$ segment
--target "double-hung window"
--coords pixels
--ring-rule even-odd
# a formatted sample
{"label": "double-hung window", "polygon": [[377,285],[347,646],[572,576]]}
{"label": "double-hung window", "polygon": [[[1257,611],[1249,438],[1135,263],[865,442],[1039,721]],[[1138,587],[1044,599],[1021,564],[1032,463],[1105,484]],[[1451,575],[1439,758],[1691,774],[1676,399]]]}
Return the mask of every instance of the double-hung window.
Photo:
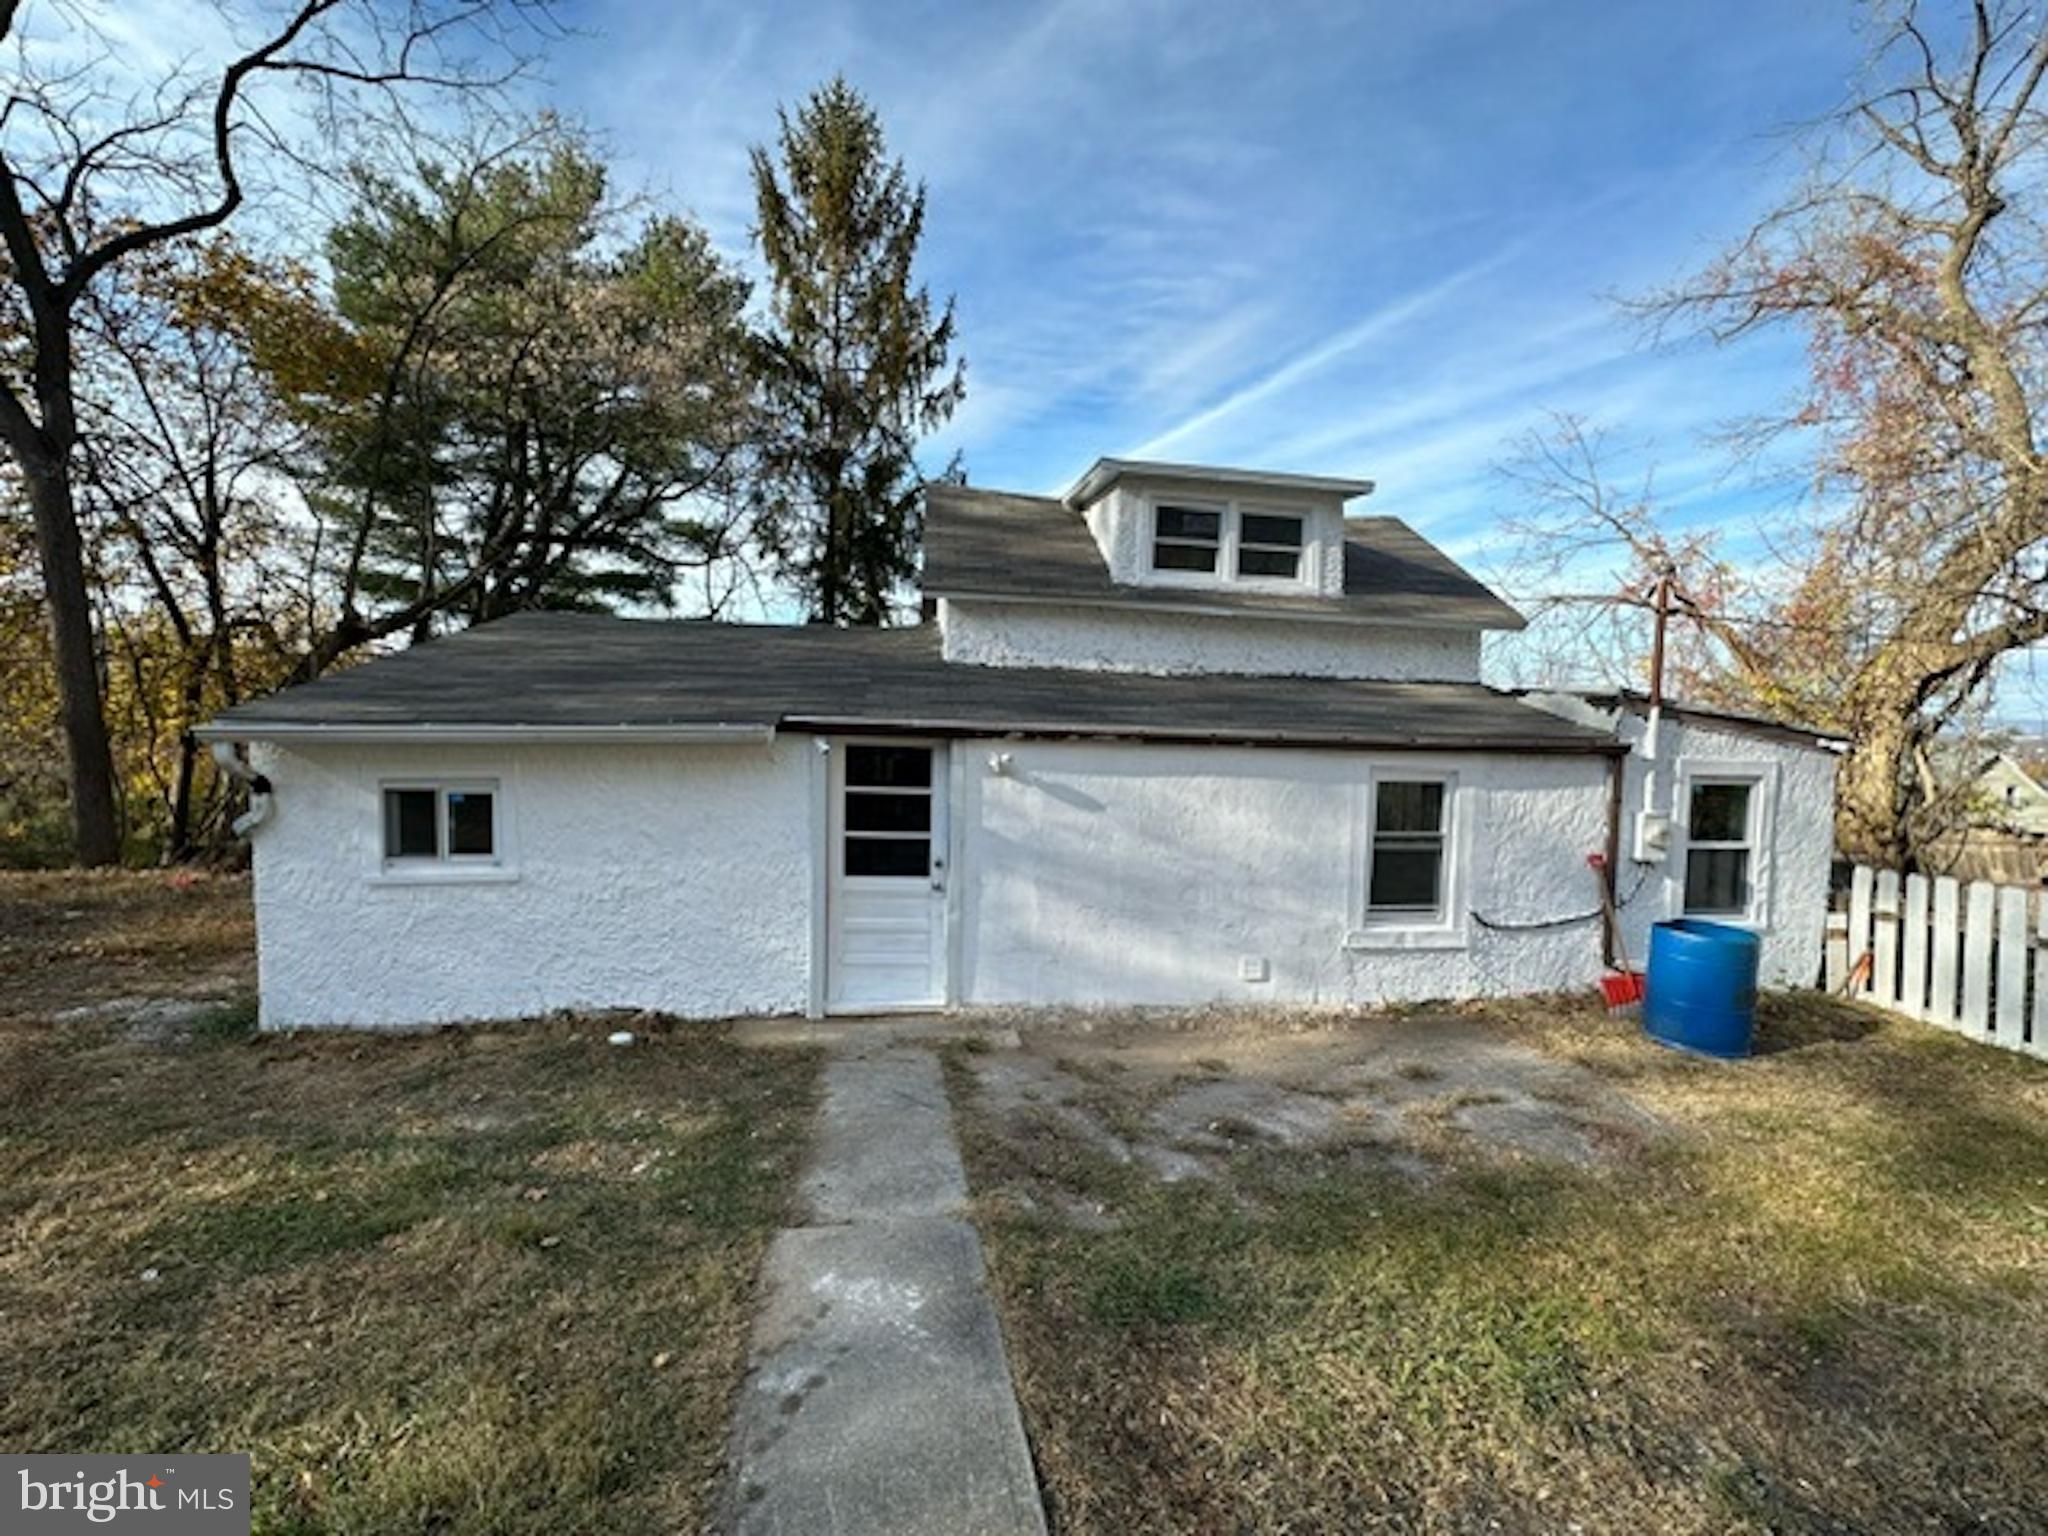
{"label": "double-hung window", "polygon": [[433,865],[489,865],[498,862],[497,788],[493,782],[387,784],[383,789],[383,854],[386,867],[411,868]]}
{"label": "double-hung window", "polygon": [[1231,501],[1214,503],[1159,501],[1152,507],[1151,570],[1171,576],[1204,575],[1261,583],[1295,583],[1303,580],[1307,522],[1303,513],[1244,505]]}
{"label": "double-hung window", "polygon": [[1223,536],[1224,509],[1160,503],[1155,509],[1153,553],[1153,566],[1157,570],[1212,573],[1217,571]]}
{"label": "double-hung window", "polygon": [[1298,515],[1244,510],[1239,519],[1236,574],[1240,577],[1298,580],[1301,565],[1304,519]]}
{"label": "double-hung window", "polygon": [[1758,785],[1753,779],[1698,777],[1689,783],[1684,880],[1684,910],[1687,915],[1731,917],[1747,917],[1755,907],[1755,868]]}
{"label": "double-hung window", "polygon": [[1424,923],[1439,921],[1445,916],[1450,794],[1444,777],[1391,777],[1377,777],[1373,784],[1367,878],[1366,914],[1369,920]]}

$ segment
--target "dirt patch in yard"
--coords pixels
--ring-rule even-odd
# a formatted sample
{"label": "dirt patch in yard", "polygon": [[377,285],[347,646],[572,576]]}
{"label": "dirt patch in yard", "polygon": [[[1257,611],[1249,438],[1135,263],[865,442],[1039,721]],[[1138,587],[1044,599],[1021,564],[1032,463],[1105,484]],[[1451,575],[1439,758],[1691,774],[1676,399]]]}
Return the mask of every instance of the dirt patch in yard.
{"label": "dirt patch in yard", "polygon": [[1620,1086],[1584,1066],[1547,1054],[1467,1016],[1362,1017],[1307,1030],[1271,1031],[1263,1021],[1200,1015],[1093,1018],[1085,1031],[1054,1021],[1020,1022],[1018,1051],[958,1051],[955,1069],[972,1079],[981,1109],[1012,1152],[1015,1176],[1004,1195],[1015,1204],[1046,1207],[1092,1227],[1114,1221],[1116,1194],[1144,1176],[1163,1183],[1216,1178],[1233,1157],[1269,1149],[1367,1160],[1412,1179],[1427,1179],[1458,1163],[1531,1160],[1594,1169],[1620,1162],[1669,1134],[1669,1127]]}
{"label": "dirt patch in yard", "polygon": [[[1670,1533],[2038,1532],[2048,1514],[2048,1068],[1811,995],[1767,999],[1758,1059],[1726,1065],[1664,1051],[1587,1001],[1544,999],[1361,1020],[1086,1019],[1023,1029],[1023,1053],[954,1052],[953,1097],[1012,1364],[1062,1536],[1321,1531]],[[1146,1145],[1191,1158],[1200,1172],[1166,1181],[1144,1164]]]}

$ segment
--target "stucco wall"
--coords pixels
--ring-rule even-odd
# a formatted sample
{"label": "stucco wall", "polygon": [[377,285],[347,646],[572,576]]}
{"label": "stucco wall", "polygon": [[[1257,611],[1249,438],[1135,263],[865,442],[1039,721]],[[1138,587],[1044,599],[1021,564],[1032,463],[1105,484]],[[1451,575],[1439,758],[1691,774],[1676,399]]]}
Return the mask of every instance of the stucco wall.
{"label": "stucco wall", "polygon": [[[1590,986],[1601,969],[1597,922],[1538,932],[1495,933],[1467,919],[1462,937],[1391,948],[1356,936],[1365,789],[1374,760],[1355,754],[1027,742],[963,744],[955,818],[959,841],[958,992],[965,1003],[1153,1004],[1274,1003],[1338,1006]],[[1590,913],[1597,898],[1584,858],[1603,845],[1606,821],[1606,769],[1602,758],[1440,758],[1405,755],[1380,764],[1457,772],[1468,879],[1458,906],[1503,924]],[[996,775],[987,760],[994,751],[1010,753],[1010,772]],[[1239,966],[1249,959],[1265,979],[1245,980]]]}
{"label": "stucco wall", "polygon": [[938,603],[943,656],[954,663],[1002,667],[1043,667],[1158,674],[1300,675],[1411,681],[1478,681],[1480,665],[1479,631],[1345,624],[1003,602],[943,599]]}
{"label": "stucco wall", "polygon": [[[1592,912],[1598,901],[1585,856],[1605,848],[1607,763],[1596,758],[1390,756],[1008,741],[960,746],[958,995],[967,1003],[1275,1003],[1345,1006],[1589,987],[1601,971],[1599,922],[1517,932],[1500,929]],[[1754,762],[1771,770],[1774,800],[1762,966],[1765,985],[1810,985],[1818,969],[1832,850],[1833,756],[1740,733],[1667,726],[1665,796],[1684,764]],[[1465,884],[1453,904],[1468,917],[1456,938],[1389,948],[1355,928],[1363,863],[1364,785],[1376,765],[1458,773]],[[1620,887],[1635,897],[1624,911],[1624,937],[1635,965],[1644,963],[1650,923],[1683,910],[1683,854],[1645,870],[1628,862],[1626,837]],[[1632,757],[1624,769],[1627,814],[1642,803],[1645,767]],[[1007,775],[992,774],[987,759],[997,750],[1011,755]],[[1260,981],[1239,974],[1242,960],[1265,966]],[[1640,736],[1640,722],[1622,721],[1625,740]]]}
{"label": "stucco wall", "polygon": [[[267,1026],[400,1026],[530,1016],[561,1008],[647,1007],[695,1017],[803,1010],[808,996],[813,851],[823,837],[813,826],[812,745],[791,739],[771,746],[593,745],[530,747],[258,749],[258,762],[276,783],[275,814],[253,839],[263,1023]],[[503,878],[483,881],[388,879],[381,870],[380,780],[437,776],[498,779]]]}
{"label": "stucco wall", "polygon": [[[1444,757],[1073,742],[967,740],[953,743],[952,995],[963,1004],[1262,1004],[1350,1006],[1591,986],[1601,967],[1598,922],[1514,933],[1489,929],[1592,913],[1596,895],[1584,859],[1606,841],[1607,763],[1598,757]],[[258,749],[277,790],[274,815],[254,840],[264,1024],[395,1026],[526,1016],[567,1007],[641,1006],[691,1016],[800,1011],[810,1002],[814,883],[823,842],[817,749],[807,737],[767,745]],[[1670,763],[1761,761],[1775,784],[1764,979],[1775,986],[1810,982],[1818,964],[1831,843],[1833,758],[1736,733],[1671,726],[1664,739]],[[1366,788],[1376,764],[1457,775],[1456,932],[1396,936],[1359,927]],[[499,781],[504,879],[423,883],[384,876],[380,859],[380,781],[434,775]],[[1683,866],[1676,858],[1644,876],[1624,862],[1628,946],[1640,965],[1650,922],[1680,910]],[[1628,763],[1628,810],[1642,803],[1643,766]]]}
{"label": "stucco wall", "polygon": [[[1783,742],[1666,718],[1660,734],[1659,804],[1682,823],[1685,809],[1673,794],[1686,769],[1712,763],[1754,763],[1769,769],[1774,811],[1770,839],[1760,855],[1768,860],[1766,900],[1768,921],[1758,927],[1763,939],[1761,974],[1765,986],[1810,986],[1819,975],[1833,844],[1835,755]],[[1671,853],[1663,864],[1650,866],[1638,890],[1642,867],[1629,864],[1630,839],[1625,828],[1620,893],[1637,893],[1624,912],[1624,935],[1634,964],[1644,964],[1651,923],[1683,913],[1683,826],[1675,827]],[[1626,789],[1629,816],[1643,805],[1649,767],[1638,753],[1628,758]],[[1622,739],[1636,746],[1642,739],[1646,722],[1631,713],[1622,713],[1617,726]]]}

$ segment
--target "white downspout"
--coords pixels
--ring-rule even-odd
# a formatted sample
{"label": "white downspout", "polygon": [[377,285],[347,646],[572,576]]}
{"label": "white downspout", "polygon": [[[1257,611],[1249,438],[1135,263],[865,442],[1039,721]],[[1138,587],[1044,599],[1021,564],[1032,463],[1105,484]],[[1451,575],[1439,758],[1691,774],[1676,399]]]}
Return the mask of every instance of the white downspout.
{"label": "white downspout", "polygon": [[211,753],[216,766],[231,778],[247,786],[249,793],[249,808],[231,822],[231,830],[238,837],[246,837],[270,817],[273,804],[273,788],[267,776],[253,771],[243,762],[235,745],[225,740],[212,744]]}

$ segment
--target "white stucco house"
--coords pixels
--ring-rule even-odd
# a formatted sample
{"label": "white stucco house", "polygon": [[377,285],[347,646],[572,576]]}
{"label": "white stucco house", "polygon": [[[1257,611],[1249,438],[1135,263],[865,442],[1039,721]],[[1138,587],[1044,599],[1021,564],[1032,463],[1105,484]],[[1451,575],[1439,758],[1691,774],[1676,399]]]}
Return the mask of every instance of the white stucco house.
{"label": "white stucco house", "polygon": [[529,613],[475,628],[225,712],[202,733],[261,777],[250,816],[265,1026],[406,1026],[626,1006],[690,1016],[853,1013],[982,1005],[1354,1005],[1590,987],[1604,968],[1594,853],[1616,868],[1625,947],[1640,962],[1651,921],[1690,910],[1759,929],[1768,983],[1805,984],[1818,972],[1830,856],[1834,760],[1827,743],[1797,731],[1683,709],[1662,710],[1653,760],[1640,699],[1518,696],[1480,683],[1481,636],[1523,623],[1510,607],[1398,520],[1345,515],[1369,483],[1105,459],[1059,499],[936,486],[929,497],[921,625],[868,632]]}

